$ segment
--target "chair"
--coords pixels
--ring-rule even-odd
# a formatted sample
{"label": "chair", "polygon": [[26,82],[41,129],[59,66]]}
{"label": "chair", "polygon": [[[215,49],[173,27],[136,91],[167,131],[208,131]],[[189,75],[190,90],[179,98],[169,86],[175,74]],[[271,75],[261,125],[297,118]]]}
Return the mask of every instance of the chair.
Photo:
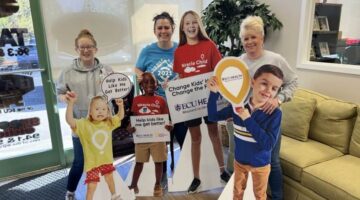
{"label": "chair", "polygon": [[360,64],[360,44],[355,44],[357,45],[354,45],[346,47],[343,56],[343,63],[345,64],[349,64],[356,65]]}

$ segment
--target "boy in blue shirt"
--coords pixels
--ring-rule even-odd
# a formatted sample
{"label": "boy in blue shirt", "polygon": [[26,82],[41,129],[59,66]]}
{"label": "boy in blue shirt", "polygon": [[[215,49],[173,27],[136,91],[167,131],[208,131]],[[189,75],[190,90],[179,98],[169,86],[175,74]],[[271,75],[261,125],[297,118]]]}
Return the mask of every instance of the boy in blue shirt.
{"label": "boy in blue shirt", "polygon": [[232,104],[218,112],[216,101],[219,97],[218,88],[216,77],[211,77],[208,82],[207,85],[211,91],[208,104],[208,114],[209,120],[216,121],[225,120],[232,117],[234,121],[235,157],[234,168],[235,178],[234,182],[233,199],[239,200],[243,199],[244,191],[246,187],[248,173],[252,172],[254,194],[257,199],[262,199],[266,200],[266,192],[270,170],[271,151],[275,144],[279,136],[280,127],[282,114],[280,109],[276,108],[271,114],[266,114],[261,108],[268,100],[275,97],[280,89],[283,82],[283,73],[278,67],[271,65],[262,65],[255,73],[251,83],[252,91],[252,95],[247,103],[242,107],[237,107],[233,110]]}

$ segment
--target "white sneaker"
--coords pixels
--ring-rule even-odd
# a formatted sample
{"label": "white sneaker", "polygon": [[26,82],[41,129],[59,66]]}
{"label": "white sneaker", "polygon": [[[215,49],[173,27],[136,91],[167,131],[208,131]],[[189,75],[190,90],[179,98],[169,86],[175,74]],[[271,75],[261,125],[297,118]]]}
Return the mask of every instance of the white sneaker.
{"label": "white sneaker", "polygon": [[118,195],[114,194],[113,196],[112,194],[111,200],[123,200],[120,195]]}
{"label": "white sneaker", "polygon": [[76,200],[75,195],[75,193],[67,192],[65,198],[65,200]]}

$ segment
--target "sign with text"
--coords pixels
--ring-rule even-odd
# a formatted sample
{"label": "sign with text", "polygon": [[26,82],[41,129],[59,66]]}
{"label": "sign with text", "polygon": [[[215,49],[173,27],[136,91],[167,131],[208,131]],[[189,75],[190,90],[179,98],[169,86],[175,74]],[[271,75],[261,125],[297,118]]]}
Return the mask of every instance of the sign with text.
{"label": "sign with text", "polygon": [[169,125],[169,117],[166,113],[161,115],[155,115],[135,116],[131,116],[130,118],[131,122],[131,126],[136,128],[136,130],[134,134],[133,133],[134,143],[139,143],[160,142],[165,142],[170,141],[170,133],[169,131],[165,129],[165,125]]}
{"label": "sign with text", "polygon": [[228,101],[234,105],[241,105],[247,96],[250,90],[250,82],[251,80],[247,65],[243,61],[238,58],[234,57],[226,57],[219,61],[214,71],[214,75],[217,77],[218,83],[219,91],[223,97],[227,99]]}
{"label": "sign with text", "polygon": [[209,77],[214,73],[210,72],[208,73],[202,74],[169,82],[167,87],[165,91],[171,118],[173,124],[205,116],[207,116],[207,104],[209,95],[209,91],[207,88],[206,83]]}
{"label": "sign with text", "polygon": [[129,94],[131,90],[132,84],[128,76],[124,74],[120,73],[113,73],[104,78],[104,79],[101,85],[102,92],[107,96],[108,101],[110,101],[117,98],[122,98]]}

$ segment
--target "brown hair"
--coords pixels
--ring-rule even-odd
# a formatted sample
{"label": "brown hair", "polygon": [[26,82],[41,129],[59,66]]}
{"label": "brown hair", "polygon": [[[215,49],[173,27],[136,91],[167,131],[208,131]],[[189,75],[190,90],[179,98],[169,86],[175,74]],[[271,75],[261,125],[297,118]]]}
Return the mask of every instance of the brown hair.
{"label": "brown hair", "polygon": [[284,76],[282,70],[278,67],[273,65],[267,64],[266,65],[262,65],[255,73],[253,77],[253,79],[255,79],[262,75],[262,74],[266,73],[270,73],[282,80],[283,80]]}
{"label": "brown hair", "polygon": [[186,35],[185,34],[183,30],[184,24],[184,20],[185,16],[189,14],[193,15],[196,19],[198,23],[199,27],[198,38],[200,40],[210,40],[210,39],[205,30],[204,26],[200,17],[195,11],[190,10],[188,11],[187,11],[183,14],[180,22],[179,35],[179,46],[181,46],[187,43]]}
{"label": "brown hair", "polygon": [[155,32],[155,30],[156,22],[161,19],[165,19],[169,20],[169,21],[171,25],[172,31],[174,31],[175,27],[175,23],[173,18],[172,15],[171,17],[169,13],[164,11],[165,12],[163,12],[160,14],[158,14],[153,18],[154,24],[153,28]]}
{"label": "brown hair", "polygon": [[[94,102],[98,100],[103,101],[107,104],[107,101],[105,97],[103,96],[96,96],[92,98],[89,104],[88,115],[87,117],[90,122],[93,122],[94,120],[91,115],[90,112],[91,114],[91,110],[93,103],[94,105]],[[109,126],[113,126],[112,120],[112,116],[109,106],[107,105],[108,112],[108,116],[103,120],[108,123]]]}
{"label": "brown hair", "polygon": [[80,31],[78,35],[75,39],[75,47],[78,47],[78,40],[81,38],[86,37],[84,38],[88,38],[94,43],[94,47],[97,47],[97,43],[95,39],[94,38],[94,37],[90,31],[86,29],[84,29]]}

